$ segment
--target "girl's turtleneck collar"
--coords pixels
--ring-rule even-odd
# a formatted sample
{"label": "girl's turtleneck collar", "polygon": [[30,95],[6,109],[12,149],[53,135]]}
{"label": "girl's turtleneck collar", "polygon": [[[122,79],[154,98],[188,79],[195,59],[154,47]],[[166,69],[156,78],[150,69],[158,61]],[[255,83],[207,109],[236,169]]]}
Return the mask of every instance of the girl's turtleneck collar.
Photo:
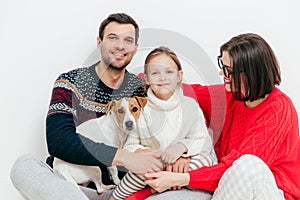
{"label": "girl's turtleneck collar", "polygon": [[163,100],[158,98],[149,87],[147,93],[148,99],[148,105],[155,109],[167,111],[169,110],[173,110],[175,108],[181,103],[183,95],[183,91],[181,87],[179,86],[177,86],[172,96],[167,100]]}

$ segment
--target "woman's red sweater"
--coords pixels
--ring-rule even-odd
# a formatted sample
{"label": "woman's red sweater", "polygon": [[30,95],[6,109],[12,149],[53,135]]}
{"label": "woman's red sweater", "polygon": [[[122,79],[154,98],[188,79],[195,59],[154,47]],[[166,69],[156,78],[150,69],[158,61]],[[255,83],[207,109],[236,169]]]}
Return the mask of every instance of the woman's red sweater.
{"label": "woman's red sweater", "polygon": [[197,84],[183,85],[184,89],[186,95],[196,98],[205,115],[207,121],[207,125],[213,130],[213,139],[215,143],[215,150],[220,163],[210,167],[203,167],[189,172],[190,176],[189,187],[198,188],[213,191],[216,189],[221,178],[225,171],[241,156],[245,154],[252,154],[257,156],[263,160],[269,167],[273,173],[278,187],[284,191],[285,199],[300,199],[300,145],[298,121],[297,113],[290,99],[282,92],[277,87],[272,91],[265,101],[253,108],[247,108],[242,101],[234,100],[231,93],[225,91],[224,85],[204,86]]}

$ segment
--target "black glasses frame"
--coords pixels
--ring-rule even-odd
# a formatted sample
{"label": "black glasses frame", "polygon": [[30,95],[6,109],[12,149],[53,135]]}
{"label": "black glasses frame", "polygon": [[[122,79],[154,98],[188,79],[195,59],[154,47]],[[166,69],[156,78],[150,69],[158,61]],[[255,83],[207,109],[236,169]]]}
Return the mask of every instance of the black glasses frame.
{"label": "black glasses frame", "polygon": [[218,65],[221,70],[223,70],[223,73],[226,78],[227,78],[231,77],[229,76],[233,74],[232,70],[230,70],[231,67],[224,65],[221,58],[222,57],[221,55],[217,57]]}

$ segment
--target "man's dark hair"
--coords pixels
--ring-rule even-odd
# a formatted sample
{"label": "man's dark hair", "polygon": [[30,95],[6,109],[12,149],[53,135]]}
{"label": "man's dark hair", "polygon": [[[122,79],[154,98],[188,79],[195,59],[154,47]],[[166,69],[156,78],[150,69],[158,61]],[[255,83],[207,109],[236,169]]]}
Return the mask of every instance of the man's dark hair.
{"label": "man's dark hair", "polygon": [[104,30],[107,25],[112,22],[116,22],[120,24],[132,24],[135,28],[135,43],[137,44],[139,36],[139,27],[135,20],[131,17],[128,15],[124,13],[113,13],[115,14],[110,14],[101,24],[99,28],[99,36],[101,40],[103,40],[103,36]]}

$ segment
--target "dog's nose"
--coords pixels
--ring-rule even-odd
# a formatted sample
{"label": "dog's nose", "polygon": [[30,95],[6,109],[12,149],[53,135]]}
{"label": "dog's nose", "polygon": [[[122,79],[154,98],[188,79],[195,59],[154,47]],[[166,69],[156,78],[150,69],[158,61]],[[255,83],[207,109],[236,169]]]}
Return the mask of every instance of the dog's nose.
{"label": "dog's nose", "polygon": [[128,128],[132,128],[133,126],[133,121],[128,121],[126,122],[125,123],[126,127]]}

